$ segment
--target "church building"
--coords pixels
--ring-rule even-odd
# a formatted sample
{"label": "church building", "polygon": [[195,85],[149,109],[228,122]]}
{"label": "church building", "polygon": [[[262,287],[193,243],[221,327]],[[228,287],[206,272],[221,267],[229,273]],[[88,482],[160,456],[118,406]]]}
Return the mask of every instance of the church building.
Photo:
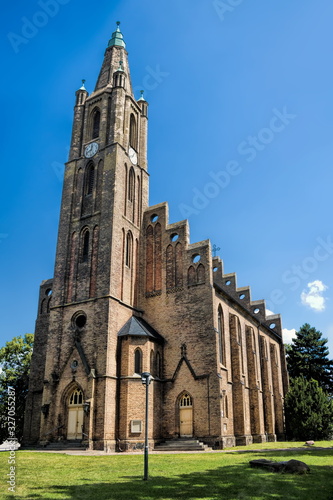
{"label": "church building", "polygon": [[264,300],[252,300],[249,287],[237,287],[235,274],[224,274],[222,259],[213,256],[209,239],[190,244],[188,220],[169,223],[167,202],[148,206],[147,138],[148,104],[143,95],[137,100],[133,93],[124,39],[118,24],[108,44],[94,91],[89,95],[84,85],[76,92],[73,127],[69,158],[65,169],[54,277],[41,283],[29,388],[26,406],[24,440],[26,444],[46,444],[52,442],[78,440],[91,449],[117,451],[142,449],[145,432],[145,388],[141,379],[141,372],[151,372],[152,379],[149,389],[149,448],[165,441],[193,437],[215,448],[275,440],[284,437],[283,401],[288,384],[280,315],[267,316]]}

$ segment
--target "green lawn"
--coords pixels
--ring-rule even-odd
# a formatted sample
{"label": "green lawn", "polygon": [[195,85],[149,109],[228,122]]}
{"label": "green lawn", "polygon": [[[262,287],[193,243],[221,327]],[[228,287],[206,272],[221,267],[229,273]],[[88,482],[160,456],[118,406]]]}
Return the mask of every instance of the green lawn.
{"label": "green lawn", "polygon": [[[257,451],[234,453],[170,454],[151,454],[149,458],[149,467],[150,479],[146,482],[142,480],[143,466],[143,455],[118,455],[89,457],[83,456],[70,456],[62,454],[36,453],[24,451],[17,452],[17,485],[15,494],[7,493],[6,478],[8,471],[8,452],[0,453],[0,468],[1,480],[0,498],[5,500],[14,499],[41,499],[144,500],[171,500],[175,499],[194,500],[198,499],[211,500],[225,500],[242,499],[261,500],[272,499],[333,500],[333,449],[305,449],[300,451],[291,449],[287,451],[279,452],[274,450],[274,443],[269,443],[271,451],[258,453]],[[299,459],[306,462],[311,468],[311,474],[299,476],[270,473],[249,467],[248,461],[258,457],[279,460]],[[332,443],[321,443],[331,447]],[[289,442],[282,445],[289,446]]]}

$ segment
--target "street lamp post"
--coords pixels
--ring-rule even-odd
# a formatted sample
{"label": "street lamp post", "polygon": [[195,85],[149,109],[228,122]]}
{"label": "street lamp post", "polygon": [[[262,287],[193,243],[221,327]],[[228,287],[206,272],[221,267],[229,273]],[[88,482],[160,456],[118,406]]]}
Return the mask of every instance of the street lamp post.
{"label": "street lamp post", "polygon": [[148,404],[149,390],[149,385],[152,379],[151,373],[147,372],[143,372],[141,375],[143,385],[147,386],[146,387],[146,398],[145,419],[145,438],[144,459],[144,480],[148,480],[148,416],[149,408]]}

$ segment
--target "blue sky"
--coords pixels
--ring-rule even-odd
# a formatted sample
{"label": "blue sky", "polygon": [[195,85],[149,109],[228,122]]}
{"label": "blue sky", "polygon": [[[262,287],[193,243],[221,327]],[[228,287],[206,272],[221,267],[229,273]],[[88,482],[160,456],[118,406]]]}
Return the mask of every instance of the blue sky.
{"label": "blue sky", "polygon": [[0,231],[0,261],[1,285],[0,346],[14,336],[34,331],[39,283],[53,275],[54,260],[62,183],[62,172],[70,140],[75,92],[85,77],[88,91],[93,91],[106,45],[119,19],[127,46],[133,84],[138,99],[142,88],[149,103],[149,138],[150,204],[169,201],[171,223],[189,217],[192,242],[210,238],[224,262],[225,272],[237,272],[239,286],[251,285],[253,300],[265,298],[269,309],[281,315],[286,330],[297,329],[307,321],[329,338],[330,351],[333,358],[333,241],[332,210],[333,110],[332,31],[333,5],[330,0],[315,1],[203,0],[133,0],[89,2],[85,0],[18,0],[3,7],[1,36],[2,50],[2,107],[3,111]]}

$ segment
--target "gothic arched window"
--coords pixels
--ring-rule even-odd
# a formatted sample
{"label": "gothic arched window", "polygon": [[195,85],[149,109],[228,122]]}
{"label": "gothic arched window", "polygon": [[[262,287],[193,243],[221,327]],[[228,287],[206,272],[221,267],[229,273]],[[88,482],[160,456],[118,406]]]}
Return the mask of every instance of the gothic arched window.
{"label": "gothic arched window", "polygon": [[161,378],[161,359],[160,354],[161,353],[157,352],[156,357],[156,368],[155,372],[157,377]]}
{"label": "gothic arched window", "polygon": [[70,396],[69,401],[69,406],[80,405],[84,404],[83,403],[83,394],[81,390],[77,388],[77,389],[74,390]]}
{"label": "gothic arched window", "polygon": [[87,168],[86,180],[85,193],[87,195],[89,195],[93,193],[94,186],[95,180],[95,168],[93,164],[91,162]]}
{"label": "gothic arched window", "polygon": [[87,262],[88,261],[89,249],[89,232],[87,229],[84,233],[83,237],[82,256],[82,260],[83,262]]}
{"label": "gothic arched window", "polygon": [[199,264],[197,270],[197,283],[205,283],[205,267],[201,264]]}
{"label": "gothic arched window", "polygon": [[137,374],[141,374],[142,372],[142,353],[141,349],[137,348],[135,351],[134,356],[134,372]]}
{"label": "gothic arched window", "polygon": [[196,272],[193,266],[190,266],[188,270],[188,285],[195,285],[196,283]]}
{"label": "gothic arched window", "polygon": [[154,358],[154,352],[155,351],[151,350],[150,357],[150,373],[153,374],[155,373],[155,368],[154,363],[155,359]]}
{"label": "gothic arched window", "polygon": [[218,313],[218,327],[219,347],[219,355],[220,363],[224,365],[225,365],[225,356],[224,335],[224,325],[222,308],[220,307],[219,306]]}
{"label": "gothic arched window", "polygon": [[130,127],[129,144],[133,149],[137,150],[137,126],[135,116],[132,114],[131,113],[130,120]]}
{"label": "gothic arched window", "polygon": [[100,112],[98,108],[95,108],[92,114],[92,139],[94,139],[99,137],[100,129]]}
{"label": "gothic arched window", "polygon": [[237,341],[239,345],[240,354],[241,362],[241,367],[243,375],[245,373],[244,368],[244,357],[243,350],[242,331],[241,324],[239,319],[237,316]]}
{"label": "gothic arched window", "polygon": [[135,169],[131,168],[129,173],[128,190],[128,200],[132,202],[134,201],[135,183],[135,177],[134,170]]}
{"label": "gothic arched window", "polygon": [[192,400],[191,396],[187,393],[184,393],[180,399],[179,403],[180,407],[192,407]]}
{"label": "gothic arched window", "polygon": [[125,262],[126,266],[130,268],[132,265],[133,245],[133,240],[131,232],[130,231],[127,233],[126,240],[126,247]]}

